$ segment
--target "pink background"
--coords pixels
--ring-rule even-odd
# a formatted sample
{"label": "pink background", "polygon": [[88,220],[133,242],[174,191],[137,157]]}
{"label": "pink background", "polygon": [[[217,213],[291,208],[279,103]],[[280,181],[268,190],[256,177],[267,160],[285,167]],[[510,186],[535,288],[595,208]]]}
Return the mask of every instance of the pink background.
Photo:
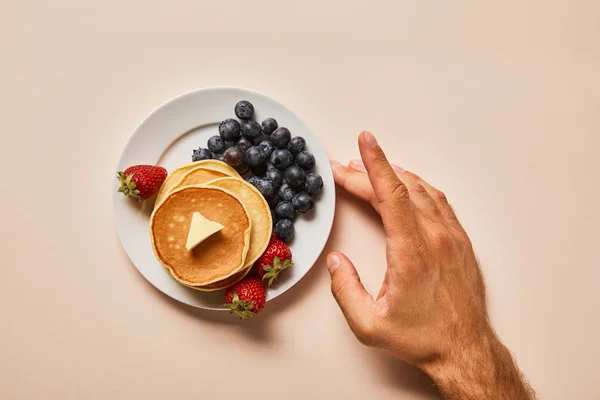
{"label": "pink background", "polygon": [[[150,286],[130,264],[115,235],[110,204],[114,170],[121,149],[138,122],[155,107],[181,92],[212,85],[234,85],[260,90],[292,108],[311,125],[333,158],[346,161],[357,156],[355,137],[363,128],[374,131],[394,162],[417,173],[446,192],[472,238],[488,283],[490,311],[496,328],[543,399],[599,399],[600,220],[600,170],[600,4],[597,0],[480,2],[476,1],[181,1],[29,1],[0,1],[0,167],[3,190],[0,212],[1,257],[0,302],[0,399],[222,399],[415,399],[438,398],[429,381],[416,369],[356,343],[329,292],[329,278],[321,260],[297,286],[270,304],[260,318],[245,324],[224,313],[204,312],[175,303]],[[374,212],[340,192],[334,229],[326,250],[344,250],[355,262],[368,289],[375,293],[384,273],[383,232]]]}

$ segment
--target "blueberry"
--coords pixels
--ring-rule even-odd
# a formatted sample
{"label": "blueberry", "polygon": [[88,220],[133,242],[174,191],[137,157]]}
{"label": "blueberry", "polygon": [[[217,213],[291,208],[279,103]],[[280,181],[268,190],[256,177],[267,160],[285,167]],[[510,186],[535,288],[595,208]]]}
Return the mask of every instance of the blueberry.
{"label": "blueberry", "polygon": [[281,201],[275,208],[275,212],[278,218],[283,219],[288,219],[293,221],[296,217],[296,213],[294,207],[292,203],[288,201]]}
{"label": "blueberry", "polygon": [[193,162],[209,159],[212,159],[212,153],[209,149],[203,148],[198,148],[200,149],[193,150],[192,159]]}
{"label": "blueberry", "polygon": [[256,146],[252,146],[247,148],[245,155],[245,159],[247,164],[252,167],[253,166],[258,166],[266,161],[266,157],[261,147]]}
{"label": "blueberry", "polygon": [[243,120],[247,120],[251,119],[254,113],[254,107],[250,102],[243,100],[236,104],[234,110],[237,117]]}
{"label": "blueberry", "polygon": [[267,139],[260,141],[258,144],[263,150],[266,156],[269,157],[270,157],[271,154],[274,148],[274,147],[270,139]]}
{"label": "blueberry", "polygon": [[273,194],[273,195],[267,198],[266,199],[267,202],[271,210],[275,209],[276,205],[277,205],[279,200],[277,195],[275,194]]}
{"label": "blueberry", "polygon": [[296,165],[292,165],[284,171],[284,182],[288,183],[292,188],[300,189],[304,187],[306,175],[305,171]]}
{"label": "blueberry", "polygon": [[292,201],[292,200],[296,194],[296,191],[286,183],[283,183],[279,189],[278,194],[279,199],[282,201]]}
{"label": "blueberry", "polygon": [[278,170],[276,168],[270,167],[266,170],[265,174],[265,178],[271,180],[276,188],[280,188],[282,181],[282,173]]}
{"label": "blueberry", "polygon": [[289,130],[288,129],[284,127],[280,127],[275,130],[270,136],[273,143],[275,147],[280,148],[285,148],[288,144],[291,138],[291,134]]}
{"label": "blueberry", "polygon": [[220,153],[215,153],[217,154],[213,154],[213,158],[216,160],[224,162],[224,155]]}
{"label": "blueberry", "polygon": [[253,174],[259,176],[263,175],[267,171],[268,167],[266,163],[262,163],[255,166],[251,166],[251,170]]}
{"label": "blueberry", "polygon": [[236,171],[237,171],[239,175],[243,175],[247,174],[250,170],[247,164],[243,163],[242,164],[234,167]]}
{"label": "blueberry", "polygon": [[266,179],[259,178],[259,179],[253,181],[253,185],[258,189],[265,199],[269,200],[269,198],[273,197],[275,191],[273,183],[270,180]]}
{"label": "blueberry", "polygon": [[323,186],[323,182],[322,178],[319,174],[315,173],[310,173],[306,176],[305,189],[306,191],[311,194],[315,194],[321,191],[321,190]]}
{"label": "blueberry", "polygon": [[234,141],[226,141],[224,142],[225,144],[225,150],[231,147],[236,146],[236,142]]}
{"label": "blueberry", "polygon": [[309,170],[314,167],[315,163],[315,159],[314,157],[310,152],[306,151],[301,151],[296,157],[296,164],[305,170]]}
{"label": "blueberry", "polygon": [[308,213],[314,209],[314,202],[310,194],[304,192],[300,192],[296,194],[292,200],[292,203],[295,210],[301,213]]}
{"label": "blueberry", "polygon": [[275,225],[274,232],[276,236],[280,239],[285,242],[289,241],[294,238],[295,233],[295,229],[292,221],[288,219],[283,219],[278,221]]}
{"label": "blueberry", "polygon": [[278,127],[278,124],[276,120],[272,118],[266,118],[262,123],[262,130],[264,134],[268,136],[272,134]]}
{"label": "blueberry", "polygon": [[289,150],[285,149],[275,149],[272,153],[270,157],[270,161],[273,166],[279,170],[283,170],[289,167],[293,164],[294,160],[293,156]]}
{"label": "blueberry", "polygon": [[257,122],[253,121],[242,121],[241,126],[241,134],[248,139],[252,140],[257,138],[261,136],[261,127]]}
{"label": "blueberry", "polygon": [[232,166],[239,166],[243,164],[244,158],[244,154],[242,150],[238,147],[234,146],[227,149],[224,154],[224,159],[226,163]]}
{"label": "blueberry", "polygon": [[296,136],[291,139],[288,144],[287,147],[290,152],[295,155],[299,153],[303,150],[304,150],[306,144],[305,139],[299,136]]}
{"label": "blueberry", "polygon": [[259,177],[255,175],[250,175],[246,180],[246,181],[254,186],[255,186],[256,182],[260,179]]}
{"label": "blueberry", "polygon": [[234,119],[229,118],[221,122],[218,129],[221,137],[224,141],[235,141],[239,138],[240,134],[240,125],[238,121]]}
{"label": "blueberry", "polygon": [[208,139],[207,144],[208,149],[212,152],[215,153],[222,153],[225,149],[225,143],[223,139],[219,135],[215,135]]}
{"label": "blueberry", "polygon": [[236,145],[238,147],[244,152],[250,147],[252,146],[252,142],[249,140],[243,137],[241,138],[240,138]]}

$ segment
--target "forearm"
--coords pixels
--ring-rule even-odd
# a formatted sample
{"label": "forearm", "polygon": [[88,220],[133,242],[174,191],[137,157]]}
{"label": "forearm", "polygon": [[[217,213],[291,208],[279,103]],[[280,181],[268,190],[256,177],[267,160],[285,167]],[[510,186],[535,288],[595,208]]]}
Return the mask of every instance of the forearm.
{"label": "forearm", "polygon": [[531,400],[535,398],[535,394],[523,377],[510,353],[493,333],[489,332],[483,335],[466,348],[456,349],[450,354],[442,359],[434,361],[422,368],[434,381],[446,399],[459,399],[463,400],[480,399],[496,399]]}

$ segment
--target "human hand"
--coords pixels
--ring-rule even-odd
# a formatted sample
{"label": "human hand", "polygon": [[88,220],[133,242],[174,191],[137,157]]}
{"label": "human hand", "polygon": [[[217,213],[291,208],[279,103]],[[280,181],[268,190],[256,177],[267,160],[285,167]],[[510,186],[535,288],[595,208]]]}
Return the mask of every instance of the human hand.
{"label": "human hand", "polygon": [[336,251],[328,255],[327,265],[332,277],[332,292],[344,314],[351,329],[362,343],[385,350],[405,361],[415,365],[431,376],[446,397],[466,399],[473,398],[532,398],[532,392],[522,381],[520,374],[510,355],[493,332],[488,319],[483,278],[470,241],[444,194],[414,174],[389,164],[384,153],[371,133],[363,132],[358,139],[362,161],[352,161],[348,168],[332,161],[332,167],[336,183],[357,197],[370,203],[381,216],[386,236],[387,269],[380,292],[375,299],[366,291],[353,264],[345,255]]}

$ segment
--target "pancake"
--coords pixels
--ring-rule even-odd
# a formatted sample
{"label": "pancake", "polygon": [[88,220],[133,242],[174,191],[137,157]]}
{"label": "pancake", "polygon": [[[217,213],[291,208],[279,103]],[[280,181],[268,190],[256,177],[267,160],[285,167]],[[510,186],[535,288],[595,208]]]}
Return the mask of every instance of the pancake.
{"label": "pancake", "polygon": [[245,277],[250,270],[255,261],[262,255],[269,243],[272,232],[272,219],[268,204],[260,193],[255,187],[243,180],[229,177],[225,178],[221,178],[208,182],[205,186],[216,186],[227,190],[237,197],[244,205],[249,212],[252,221],[251,238],[250,245],[246,259],[246,263],[247,269],[224,280],[207,285],[199,286],[195,289],[209,291],[218,290],[226,288],[236,283]]}
{"label": "pancake", "polygon": [[[177,281],[187,286],[201,286],[221,281],[243,270],[246,265],[246,256],[249,248],[252,224],[249,214],[242,203],[230,192],[222,188],[193,185],[174,190],[153,211],[150,221],[150,232],[153,249],[157,258]],[[189,251],[185,247],[192,216],[196,211],[212,221],[220,223],[224,228],[208,238]]]}
{"label": "pancake", "polygon": [[202,291],[215,291],[227,288],[237,283],[247,276],[253,267],[251,266],[223,280],[206,285],[198,286],[190,286],[191,288]]}
{"label": "pancake", "polygon": [[272,218],[269,205],[259,191],[252,185],[241,179],[227,177],[210,181],[205,185],[220,187],[230,192],[240,200],[248,212],[252,222],[251,241],[246,260],[246,266],[250,266],[262,255],[269,243],[272,233]]}
{"label": "pancake", "polygon": [[202,160],[185,165],[174,170],[168,175],[158,192],[155,204],[158,205],[174,187],[178,185],[185,174],[186,174],[193,169],[202,166],[223,173],[223,176],[228,176],[239,177],[239,175],[235,169],[222,161],[214,160]]}

